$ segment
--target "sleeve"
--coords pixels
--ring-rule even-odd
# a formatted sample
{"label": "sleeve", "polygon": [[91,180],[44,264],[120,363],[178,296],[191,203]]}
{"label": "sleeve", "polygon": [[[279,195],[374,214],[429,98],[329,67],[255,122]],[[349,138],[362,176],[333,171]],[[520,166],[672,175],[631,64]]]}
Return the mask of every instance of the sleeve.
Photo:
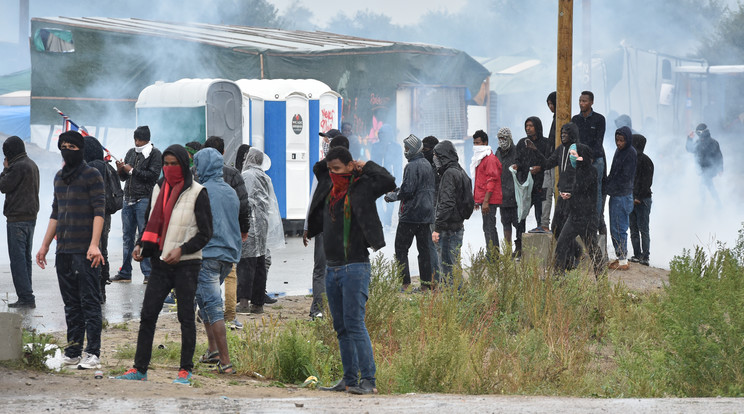
{"label": "sleeve", "polygon": [[400,189],[397,194],[397,200],[401,201],[405,201],[413,199],[415,193],[418,185],[416,178],[415,170],[415,166],[413,166],[409,163],[404,167],[403,172],[403,177]]}
{"label": "sleeve", "polygon": [[[117,169],[117,171],[120,181],[124,182],[125,181],[129,178],[130,178],[129,174]],[[132,162],[131,155],[133,151],[133,150],[130,149],[125,155],[124,159],[124,163],[126,164],[130,164],[130,166]]]}
{"label": "sleeve", "polygon": [[538,153],[538,159],[540,159],[542,169],[545,170],[554,168],[558,166],[560,158],[560,150],[562,146],[557,147],[547,159],[542,154]]}
{"label": "sleeve", "polygon": [[50,219],[57,220],[58,220],[58,202],[55,190],[53,197],[52,207],[52,211],[50,215]]}
{"label": "sleeve", "polygon": [[93,168],[91,170],[91,177],[88,183],[88,195],[93,211],[94,217],[96,216],[105,217],[105,190],[102,176],[97,169]]}
{"label": "sleeve", "polygon": [[255,233],[258,239],[264,240],[262,244],[265,245],[269,229],[270,199],[270,185],[263,175],[263,177],[259,177],[258,184],[254,187],[252,196],[254,204],[253,206],[253,210],[255,217]]}
{"label": "sleeve", "polygon": [[308,230],[308,221],[311,207],[315,192],[317,188],[317,178],[313,176],[311,190],[309,198],[310,202],[309,201],[308,206],[306,212],[306,217],[304,221],[303,230],[306,231]]}
{"label": "sleeve", "polygon": [[0,174],[0,193],[6,194],[12,192],[17,188],[21,181],[23,177],[22,171],[19,171],[17,167],[11,165],[3,170]]}
{"label": "sleeve", "polygon": [[146,168],[138,168],[132,170],[132,176],[137,178],[139,180],[148,183],[155,183],[160,176],[162,165],[162,157],[160,151],[153,149],[153,150],[148,158],[149,161]]}
{"label": "sleeve", "polygon": [[498,192],[496,188],[500,189],[501,183],[501,176],[502,166],[500,162],[497,157],[493,156],[489,156],[485,159],[489,160],[487,166],[486,191],[492,194]]}
{"label": "sleeve", "polygon": [[250,230],[251,216],[251,209],[248,195],[246,187],[242,177],[238,174],[231,174],[230,182],[229,184],[235,191],[239,199],[240,203],[239,221],[241,233],[246,233]]}
{"label": "sleeve", "polygon": [[455,173],[444,173],[440,186],[438,205],[437,203],[434,230],[440,232],[443,224],[451,217],[456,206],[456,192]]}
{"label": "sleeve", "polygon": [[606,129],[606,120],[604,116],[600,116],[599,119],[597,123],[597,138],[596,136],[597,144],[601,147],[603,147],[604,138]]}
{"label": "sleeve", "polygon": [[371,161],[367,161],[361,172],[369,177],[370,177],[370,188],[375,199],[386,193],[395,190],[395,179],[386,169]]}
{"label": "sleeve", "polygon": [[206,189],[202,189],[197,197],[194,208],[194,212],[198,229],[197,234],[181,246],[182,254],[190,254],[202,249],[209,241],[212,237],[213,231],[211,207]]}

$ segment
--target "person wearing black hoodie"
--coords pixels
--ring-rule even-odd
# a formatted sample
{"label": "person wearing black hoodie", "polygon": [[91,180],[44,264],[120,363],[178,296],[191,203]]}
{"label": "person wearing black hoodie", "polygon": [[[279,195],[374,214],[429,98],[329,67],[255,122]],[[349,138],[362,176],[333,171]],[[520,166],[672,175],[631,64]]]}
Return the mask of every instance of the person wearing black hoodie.
{"label": "person wearing black hoodie", "polygon": [[544,173],[541,168],[532,168],[540,165],[540,157],[537,156],[535,151],[531,150],[526,147],[526,140],[531,141],[537,149],[545,158],[549,157],[552,151],[547,138],[543,137],[543,129],[541,120],[537,116],[533,116],[526,119],[524,126],[527,136],[519,140],[516,146],[517,152],[517,175],[520,180],[526,179],[527,174],[531,173],[534,181],[531,196],[531,204],[534,208],[534,211],[537,227],[529,231],[532,233],[543,233],[542,225],[541,221],[542,217],[542,203],[545,198],[545,191],[543,187]]}
{"label": "person wearing black hoodie", "polygon": [[569,147],[568,154],[569,162],[575,170],[571,195],[565,199],[567,206],[568,216],[556,244],[555,257],[555,268],[558,273],[562,273],[575,267],[576,244],[575,240],[577,236],[581,237],[589,252],[596,278],[602,272],[602,253],[598,246],[597,235],[597,213],[596,209],[597,187],[597,171],[592,165],[592,151],[588,146],[581,144],[573,144]]}
{"label": "person wearing black hoodie", "polygon": [[[721,202],[712,179],[723,172],[723,159],[719,144],[716,140],[712,138],[709,130],[706,124],[702,123],[696,127],[695,133],[691,132],[687,137],[686,146],[687,151],[694,154],[704,185],[712,197],[716,204],[720,206]],[[693,140],[694,134],[697,134],[699,140]]]}
{"label": "person wearing black hoodie", "polygon": [[629,269],[627,257],[627,233],[629,225],[629,217],[633,209],[633,190],[637,159],[637,154],[633,145],[631,128],[624,126],[616,130],[615,139],[617,148],[613,158],[611,168],[603,190],[610,196],[609,206],[610,220],[610,232],[617,259],[609,264],[610,269],[625,270]]}
{"label": "person wearing black hoodie", "polygon": [[11,267],[11,273],[18,300],[8,304],[8,308],[35,308],[35,298],[32,287],[32,257],[33,237],[39,206],[39,171],[37,165],[27,156],[24,143],[18,136],[10,136],[3,144],[4,160],[3,164],[4,168],[0,176],[0,192],[6,195],[3,212],[7,219],[8,251]]}
{"label": "person wearing black hoodie", "polygon": [[631,241],[633,248],[633,256],[629,260],[632,262],[637,262],[647,266],[649,265],[649,248],[650,244],[649,219],[652,202],[652,194],[651,187],[653,182],[654,166],[653,162],[644,152],[646,144],[646,138],[642,135],[633,133],[632,137],[633,145],[637,153],[637,163],[633,191],[634,207],[629,219],[631,237]]}
{"label": "person wearing black hoodie", "polygon": [[464,217],[458,207],[459,202],[472,194],[472,182],[460,165],[458,156],[453,144],[449,140],[444,140],[435,146],[433,150],[434,154],[433,161],[441,178],[436,207],[434,227],[432,234],[432,240],[438,244],[441,252],[442,276],[445,282],[452,284],[452,270],[460,254],[464,231],[463,221],[469,217]]}
{"label": "person wearing black hoodie", "polygon": [[171,145],[164,151],[161,159],[163,176],[154,186],[147,205],[145,229],[136,243],[132,254],[133,260],[140,261],[149,256],[152,261],[151,278],[146,288],[141,311],[141,317],[133,368],[115,378],[126,380],[146,380],[152,352],[152,345],[156,324],[165,298],[174,287],[178,298],[178,319],[181,326],[181,355],[179,372],[174,383],[187,384],[192,369],[196,340],[195,315],[194,303],[198,277],[202,261],[202,249],[212,237],[213,228],[211,208],[207,192],[204,187],[194,181],[189,166],[189,155],[182,145]]}
{"label": "person wearing black hoodie", "polygon": [[[440,142],[435,136],[427,136],[422,140],[423,144],[422,153],[431,166],[433,172],[434,170],[435,186],[435,191],[434,196],[435,204],[438,197],[440,179],[433,161],[433,154],[434,156],[433,148]],[[441,271],[439,254],[437,250],[437,245],[429,237],[430,258],[433,276],[433,280],[436,281],[439,279],[439,275]],[[430,223],[430,232],[434,232],[434,223]]]}

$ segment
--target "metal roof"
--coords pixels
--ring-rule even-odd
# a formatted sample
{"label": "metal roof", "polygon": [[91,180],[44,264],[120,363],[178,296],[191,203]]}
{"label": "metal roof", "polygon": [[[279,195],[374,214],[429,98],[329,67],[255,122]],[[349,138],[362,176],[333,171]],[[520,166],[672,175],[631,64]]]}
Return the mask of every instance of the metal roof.
{"label": "metal roof", "polygon": [[207,24],[201,23],[173,23],[130,18],[76,17],[44,17],[31,19],[35,21],[106,31],[163,37],[203,43],[229,48],[249,48],[262,50],[266,49],[289,52],[298,51],[318,51],[383,47],[403,43],[362,38],[319,31],[294,31],[266,28]]}
{"label": "metal roof", "polygon": [[143,89],[139,95],[135,107],[137,108],[160,107],[197,107],[206,105],[207,95],[208,90],[214,83],[235,83],[231,81],[223,79],[190,79],[186,78],[173,82],[158,82]]}

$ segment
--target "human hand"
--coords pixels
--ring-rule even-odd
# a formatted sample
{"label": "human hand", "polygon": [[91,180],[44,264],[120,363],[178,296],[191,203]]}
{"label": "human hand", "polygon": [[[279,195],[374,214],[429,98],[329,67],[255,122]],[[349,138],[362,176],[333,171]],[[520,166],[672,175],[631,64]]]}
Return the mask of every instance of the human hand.
{"label": "human hand", "polygon": [[481,204],[475,204],[474,207],[474,211],[476,211],[480,210],[481,206]]}
{"label": "human hand", "polygon": [[366,163],[365,161],[359,160],[355,160],[354,163],[355,169],[356,171],[361,173],[362,170]]}
{"label": "human hand", "polygon": [[483,203],[481,207],[481,211],[483,215],[487,215],[490,211],[490,204],[486,203]]}
{"label": "human hand", "polygon": [[100,251],[99,247],[96,245],[90,245],[86,255],[86,258],[91,261],[91,268],[97,267],[102,264],[105,264],[104,258]]}
{"label": "human hand", "polygon": [[8,168],[9,166],[8,159],[6,158],[4,158],[3,165],[4,168]]}
{"label": "human hand", "polygon": [[528,149],[533,150],[537,150],[537,148],[534,143],[531,139],[527,139],[526,141],[525,139],[525,144]]}
{"label": "human hand", "polygon": [[386,193],[384,197],[384,201],[388,202],[388,203],[397,201],[395,199],[395,193],[393,192],[388,192],[390,193]]}
{"label": "human hand", "polygon": [[540,173],[542,170],[541,166],[534,166],[530,168],[530,170],[533,175]]}
{"label": "human hand", "polygon": [[639,199],[634,199],[634,205],[638,205],[642,203],[641,202]]}
{"label": "human hand", "polygon": [[179,247],[170,251],[163,260],[165,263],[170,264],[175,264],[179,262],[182,254],[182,251],[180,247]]}
{"label": "human hand", "polygon": [[440,234],[439,233],[435,231],[436,232],[432,232],[432,240],[434,243],[438,243],[439,242],[439,238]]}
{"label": "human hand", "polygon": [[516,164],[512,164],[510,167],[511,169],[516,170],[518,169],[518,165]]}
{"label": "human hand", "polygon": [[561,192],[560,191],[560,195],[562,199],[566,200],[570,199],[571,195],[571,193]]}
{"label": "human hand", "polygon": [[247,239],[249,234],[248,232],[244,232],[244,234],[242,231],[241,236],[241,241],[245,242]]}
{"label": "human hand", "polygon": [[308,246],[309,238],[308,239],[308,234],[307,230],[304,230],[303,233],[303,244],[306,248]]}
{"label": "human hand", "polygon": [[135,246],[132,253],[132,257],[135,261],[140,262],[144,259],[143,258],[141,255],[141,246],[137,245],[135,245]]}
{"label": "human hand", "polygon": [[36,262],[38,266],[42,269],[44,269],[47,264],[46,258],[46,254],[47,254],[49,249],[48,246],[44,246],[42,245],[38,252],[36,256]]}

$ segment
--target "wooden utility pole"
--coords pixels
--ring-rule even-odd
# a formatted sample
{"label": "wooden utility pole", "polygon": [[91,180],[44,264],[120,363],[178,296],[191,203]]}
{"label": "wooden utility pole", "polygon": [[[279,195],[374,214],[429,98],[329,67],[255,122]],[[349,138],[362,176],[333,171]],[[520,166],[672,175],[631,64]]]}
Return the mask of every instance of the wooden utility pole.
{"label": "wooden utility pole", "polygon": [[559,0],[558,13],[557,67],[556,130],[556,147],[561,144],[560,137],[560,128],[571,119],[572,66],[573,32],[573,0]]}
{"label": "wooden utility pole", "polygon": [[591,43],[592,39],[591,34],[591,0],[582,0],[582,46],[583,82],[582,90],[591,90],[592,78]]}

